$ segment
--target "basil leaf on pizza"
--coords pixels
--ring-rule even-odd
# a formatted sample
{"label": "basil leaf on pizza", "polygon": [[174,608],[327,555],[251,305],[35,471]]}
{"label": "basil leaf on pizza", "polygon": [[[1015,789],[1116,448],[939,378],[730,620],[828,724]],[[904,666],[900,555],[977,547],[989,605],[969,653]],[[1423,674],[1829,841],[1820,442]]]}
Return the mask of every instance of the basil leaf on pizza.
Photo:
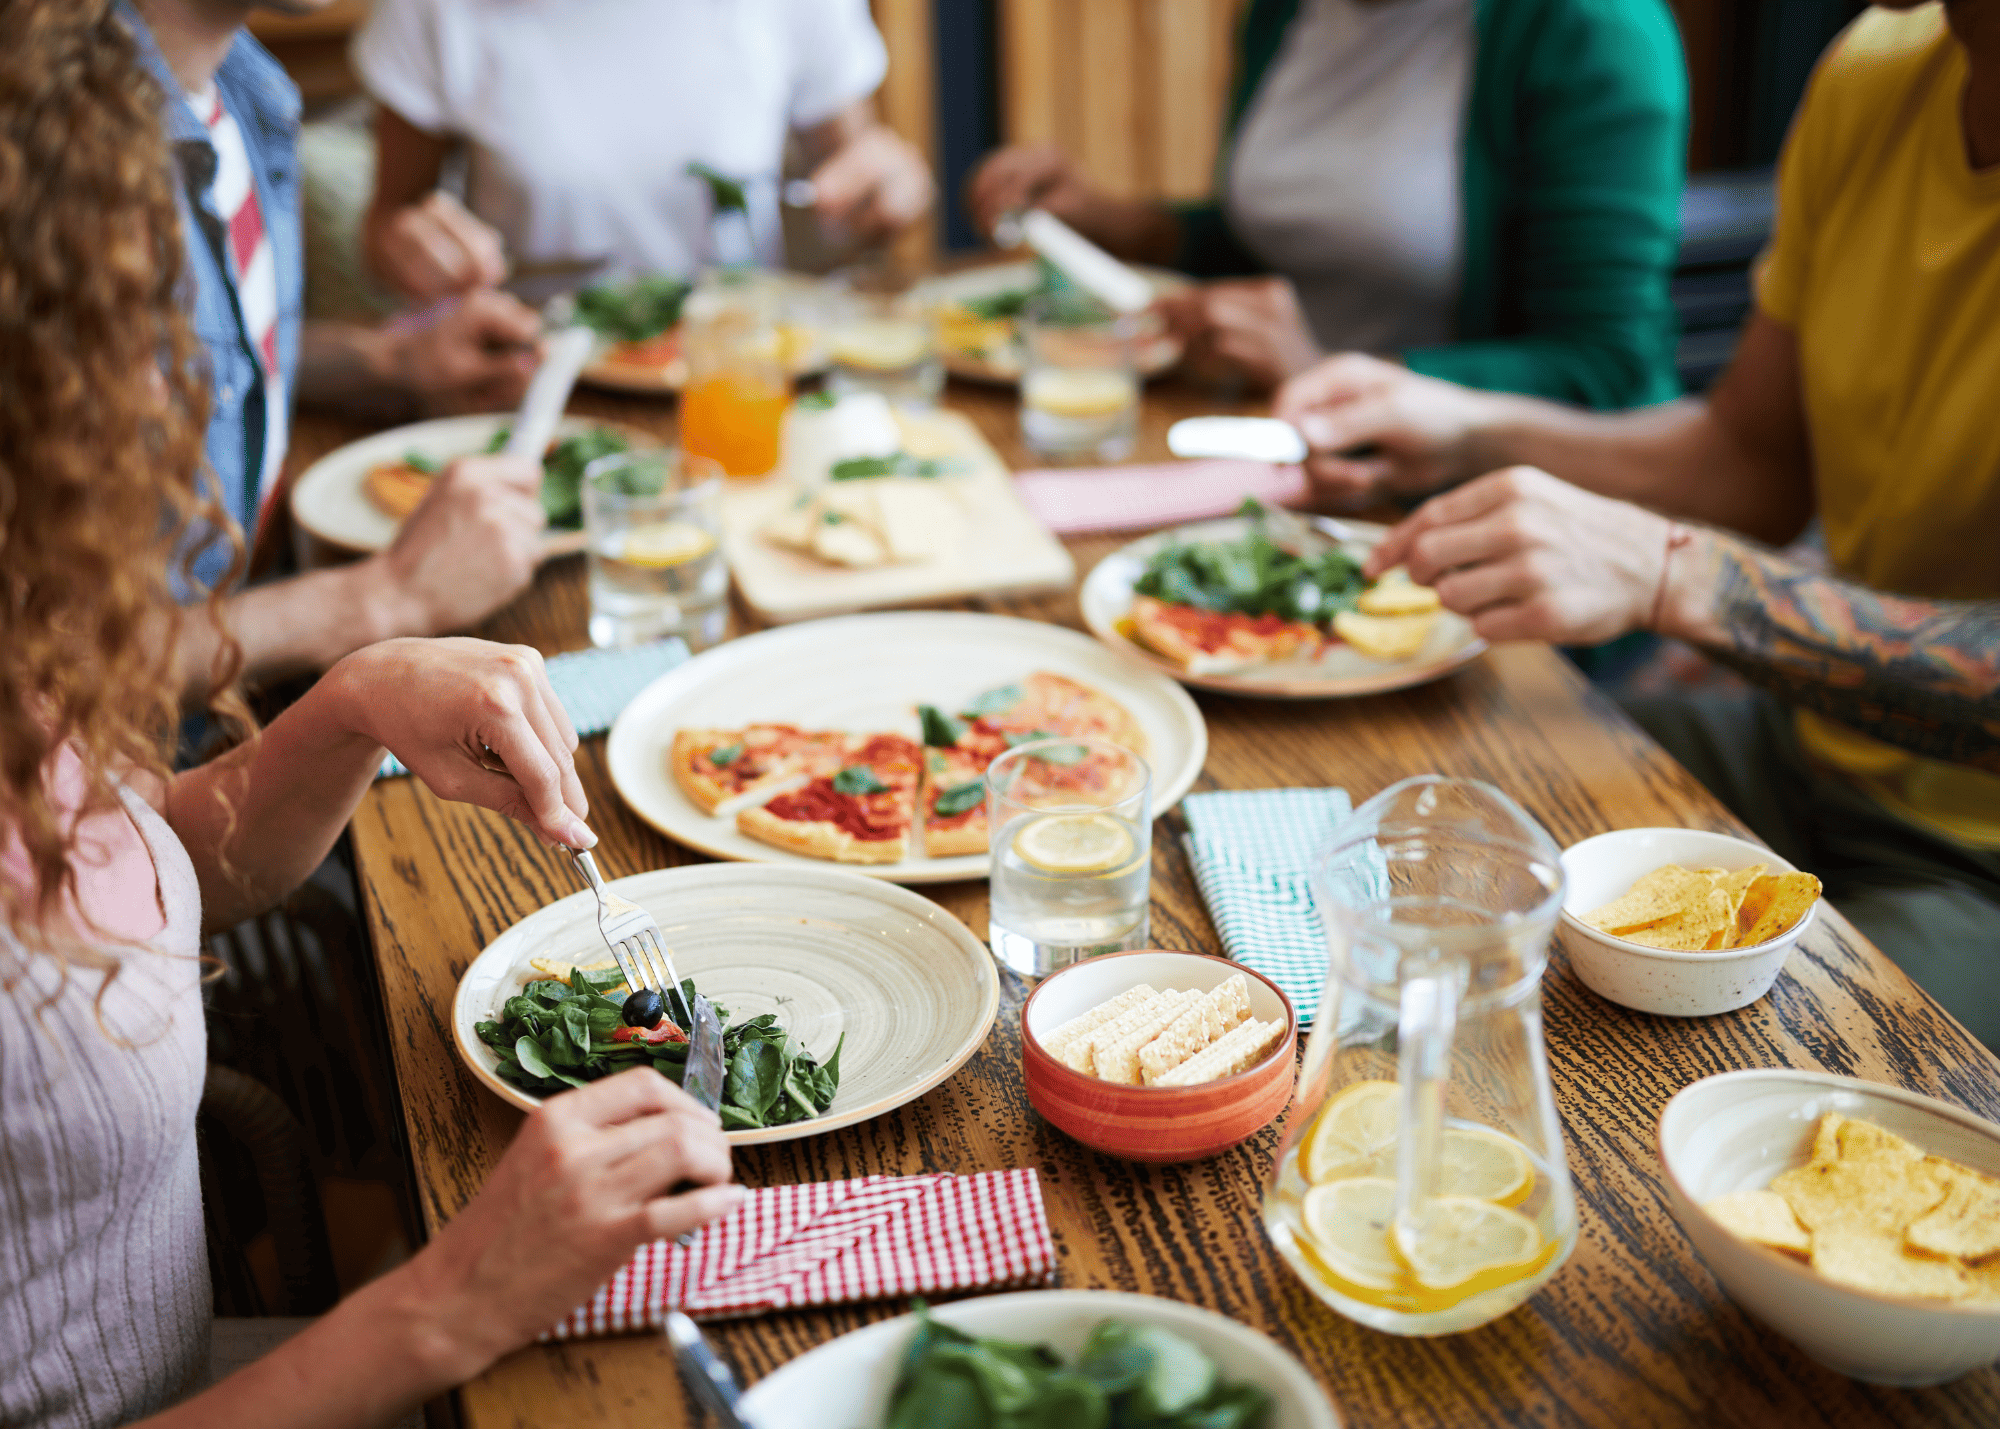
{"label": "basil leaf on pizza", "polygon": [[1002,686],[979,695],[959,712],[963,718],[972,719],[984,716],[1003,713],[1020,703],[1024,692],[1019,683]]}
{"label": "basil leaf on pizza", "polygon": [[1003,737],[1010,748],[1034,741],[1056,737],[1049,731],[1037,729],[1026,731],[1014,731],[1006,732]]}
{"label": "basil leaf on pizza", "polygon": [[852,796],[888,792],[890,786],[882,782],[871,768],[865,765],[850,765],[840,770],[832,779],[833,788],[839,793]]}
{"label": "basil leaf on pizza", "polygon": [[964,733],[964,725],[935,706],[921,704],[918,708],[922,730],[922,741],[926,746],[939,747],[955,747]]}
{"label": "basil leaf on pizza", "polygon": [[744,745],[740,742],[713,749],[706,758],[715,768],[725,768],[735,761],[743,752]]}
{"label": "basil leaf on pizza", "polygon": [[971,780],[951,787],[940,793],[933,805],[933,812],[944,817],[954,816],[975,808],[984,802],[986,790],[983,780]]}

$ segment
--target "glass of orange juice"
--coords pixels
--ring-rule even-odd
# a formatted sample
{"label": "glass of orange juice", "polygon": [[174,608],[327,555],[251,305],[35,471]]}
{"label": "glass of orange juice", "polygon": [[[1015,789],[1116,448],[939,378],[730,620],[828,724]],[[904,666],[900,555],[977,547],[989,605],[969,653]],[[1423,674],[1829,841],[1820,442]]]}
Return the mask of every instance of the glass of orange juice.
{"label": "glass of orange juice", "polygon": [[1022,347],[1022,434],[1027,445],[1043,458],[1070,461],[1117,461],[1129,456],[1136,438],[1140,384],[1134,360],[1139,325],[1129,316],[1115,314],[1085,294],[1063,289],[1037,296],[1025,306],[1016,327]]}
{"label": "glass of orange juice", "polygon": [[1329,944],[1329,966],[1310,1044],[1264,1206],[1266,1232],[1310,1290],[1347,1317],[1391,1333],[1432,1336],[1481,1326],[1520,1305],[1556,1272],[1574,1248],[1579,1225],[1542,1038],[1540,983],[1564,882],[1554,840],[1493,785],[1432,775],[1403,780],[1367,802],[1336,830],[1313,872],[1313,896]]}
{"label": "glass of orange juice", "polygon": [[724,270],[705,276],[687,303],[682,331],[689,376],[680,401],[680,442],[684,451],[716,461],[730,479],[760,478],[778,465],[780,427],[791,396],[777,290],[764,274],[741,270]]}

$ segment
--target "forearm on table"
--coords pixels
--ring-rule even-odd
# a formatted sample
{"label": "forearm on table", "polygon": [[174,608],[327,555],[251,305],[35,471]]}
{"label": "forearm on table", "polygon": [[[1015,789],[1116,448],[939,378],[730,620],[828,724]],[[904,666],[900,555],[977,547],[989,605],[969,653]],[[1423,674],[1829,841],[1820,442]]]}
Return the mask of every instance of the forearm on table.
{"label": "forearm on table", "polygon": [[257,736],[209,763],[175,776],[167,788],[163,813],[189,852],[201,888],[204,923],[211,928],[226,927],[271,907],[310,873],[329,851],[380,767],[384,750],[371,736],[361,734],[341,667],[337,667]]}
{"label": "forearm on table", "polygon": [[1670,556],[1660,602],[1659,632],[1699,645],[1791,704],[1816,711],[1853,729],[1916,753],[2000,772],[2000,602],[1932,601],[1887,595],[1835,577],[1723,533],[1703,530]]}
{"label": "forearm on table", "polygon": [[[250,587],[223,601],[222,620],[241,652],[243,679],[256,683],[323,669],[355,649],[422,627],[422,612],[405,608],[398,586],[390,580],[379,557]],[[190,608],[181,623],[175,654],[185,700],[196,705],[208,697],[223,637],[205,607]]]}

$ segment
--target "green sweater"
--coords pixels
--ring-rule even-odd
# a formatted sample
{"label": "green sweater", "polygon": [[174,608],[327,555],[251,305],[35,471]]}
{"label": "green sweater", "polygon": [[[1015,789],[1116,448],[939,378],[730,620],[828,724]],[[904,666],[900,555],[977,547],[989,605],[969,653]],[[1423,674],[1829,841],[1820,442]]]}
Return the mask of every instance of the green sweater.
{"label": "green sweater", "polygon": [[[1476,0],[1474,69],[1466,117],[1461,181],[1462,269],[1454,342],[1401,353],[1411,369],[1479,388],[1524,392],[1605,410],[1664,400],[1678,395],[1674,358],[1676,327],[1667,284],[1677,255],[1687,116],[1686,76],[1678,33],[1664,0]],[[1229,121],[1233,138],[1297,11],[1300,0],[1252,0],[1242,24]],[[1180,268],[1202,277],[1254,274],[1265,267],[1237,238],[1217,201],[1184,207]]]}

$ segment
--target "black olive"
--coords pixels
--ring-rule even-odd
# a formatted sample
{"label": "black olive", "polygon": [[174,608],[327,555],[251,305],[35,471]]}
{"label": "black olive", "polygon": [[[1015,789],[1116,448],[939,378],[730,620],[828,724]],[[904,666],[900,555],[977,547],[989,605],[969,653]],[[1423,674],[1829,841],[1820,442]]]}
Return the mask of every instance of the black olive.
{"label": "black olive", "polygon": [[629,1026],[651,1029],[659,1024],[665,1012],[660,995],[649,989],[640,989],[628,995],[622,1006],[623,1021]]}

